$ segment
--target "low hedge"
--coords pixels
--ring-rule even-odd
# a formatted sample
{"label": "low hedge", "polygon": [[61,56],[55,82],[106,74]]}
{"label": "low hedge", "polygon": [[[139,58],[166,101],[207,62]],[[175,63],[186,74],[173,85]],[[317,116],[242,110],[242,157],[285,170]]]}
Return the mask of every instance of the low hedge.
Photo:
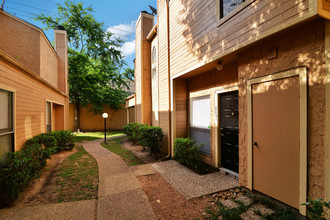
{"label": "low hedge", "polygon": [[199,149],[204,145],[202,144],[198,144],[190,138],[186,138],[176,138],[174,142],[174,159],[175,159],[180,163],[186,166],[195,169],[199,169],[201,165],[202,166]]}
{"label": "low hedge", "polygon": [[7,153],[0,162],[0,208],[8,205],[17,199],[22,189],[28,185],[30,181],[40,176],[41,171],[46,165],[47,159],[49,159],[53,153],[59,152],[65,150],[71,150],[74,146],[73,136],[70,131],[55,131],[53,132],[40,134],[26,141],[21,150],[16,152]]}
{"label": "low hedge", "polygon": [[152,126],[144,124],[136,123],[130,123],[124,126],[124,132],[132,142],[136,143],[142,146],[144,150],[147,150],[151,152],[149,153],[153,153],[157,154],[158,153],[161,146],[161,144],[164,135],[162,129],[159,127]]}

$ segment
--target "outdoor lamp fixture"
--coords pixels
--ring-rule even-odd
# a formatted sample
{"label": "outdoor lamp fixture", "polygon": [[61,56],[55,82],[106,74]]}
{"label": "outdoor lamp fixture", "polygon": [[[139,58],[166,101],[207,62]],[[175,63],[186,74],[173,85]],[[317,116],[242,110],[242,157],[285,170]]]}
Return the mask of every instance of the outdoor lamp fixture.
{"label": "outdoor lamp fixture", "polygon": [[218,71],[221,71],[223,68],[222,62],[221,61],[217,63],[216,68]]}
{"label": "outdoor lamp fixture", "polygon": [[106,144],[106,119],[108,118],[108,114],[107,113],[103,113],[102,116],[104,119],[104,141]]}

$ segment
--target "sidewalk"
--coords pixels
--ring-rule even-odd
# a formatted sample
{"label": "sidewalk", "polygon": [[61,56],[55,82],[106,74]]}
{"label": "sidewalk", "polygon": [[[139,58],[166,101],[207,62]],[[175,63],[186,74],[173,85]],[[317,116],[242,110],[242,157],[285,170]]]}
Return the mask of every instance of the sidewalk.
{"label": "sidewalk", "polygon": [[96,158],[99,170],[99,183],[98,200],[92,200],[64,203],[41,205],[0,210],[0,219],[68,219],[72,220],[97,219],[156,219],[155,214],[150,204],[146,195],[142,189],[135,176],[120,157],[101,146],[102,139],[83,143],[84,149]]}

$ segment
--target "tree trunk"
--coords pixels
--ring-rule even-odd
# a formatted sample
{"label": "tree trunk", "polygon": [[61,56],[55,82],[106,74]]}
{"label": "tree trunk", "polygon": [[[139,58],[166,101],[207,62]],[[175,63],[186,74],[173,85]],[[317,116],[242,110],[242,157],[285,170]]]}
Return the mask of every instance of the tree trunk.
{"label": "tree trunk", "polygon": [[75,108],[75,112],[74,110],[75,116],[75,128],[74,128],[76,132],[80,132],[80,103],[78,102],[74,104]]}

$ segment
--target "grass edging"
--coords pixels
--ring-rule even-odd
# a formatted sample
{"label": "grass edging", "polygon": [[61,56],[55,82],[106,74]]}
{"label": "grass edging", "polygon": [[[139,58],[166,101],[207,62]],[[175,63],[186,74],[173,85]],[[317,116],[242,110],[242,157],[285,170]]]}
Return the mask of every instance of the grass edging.
{"label": "grass edging", "polygon": [[102,143],[101,145],[105,148],[114,153],[120,156],[127,165],[130,166],[145,164],[141,159],[137,157],[134,153],[127,149],[122,147],[120,143],[123,139],[125,137],[121,137],[119,138],[115,138],[107,141],[107,143]]}

